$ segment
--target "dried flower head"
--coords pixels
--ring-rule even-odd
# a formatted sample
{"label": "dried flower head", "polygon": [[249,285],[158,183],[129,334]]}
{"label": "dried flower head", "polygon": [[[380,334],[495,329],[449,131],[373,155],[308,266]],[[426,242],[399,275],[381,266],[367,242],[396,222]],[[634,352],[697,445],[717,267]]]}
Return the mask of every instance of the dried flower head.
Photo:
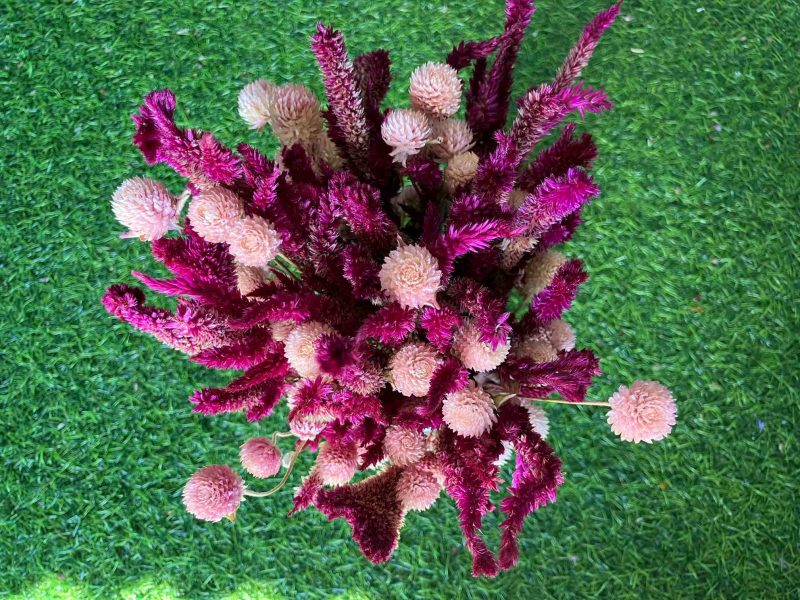
{"label": "dried flower head", "polygon": [[412,107],[434,118],[446,118],[456,113],[459,109],[462,89],[462,82],[459,77],[457,71],[448,64],[428,62],[415,69],[410,78],[410,99]]}
{"label": "dried flower head", "polygon": [[479,156],[471,151],[458,154],[449,159],[444,171],[444,183],[448,192],[452,194],[461,187],[471,182],[476,174],[479,162]]}
{"label": "dried flower head", "polygon": [[575,348],[576,338],[575,333],[571,326],[564,320],[558,319],[548,322],[545,326],[545,330],[553,347],[558,351],[567,351]]}
{"label": "dried flower head", "polygon": [[310,89],[300,84],[285,84],[275,89],[273,93],[273,99],[270,107],[271,113],[270,123],[275,134],[284,146],[290,146],[296,143],[312,145],[322,132],[322,120],[319,101]]}
{"label": "dried flower head", "polygon": [[405,165],[408,157],[416,154],[423,148],[430,138],[432,132],[430,122],[424,114],[416,110],[400,109],[390,110],[381,127],[381,134],[384,141],[392,148],[391,155],[395,162]]}
{"label": "dried flower head", "polygon": [[473,381],[468,386],[458,391],[452,392],[445,396],[442,406],[442,413],[444,421],[450,429],[465,437],[477,437],[490,430],[497,419],[495,412],[495,403],[489,394],[477,386]]}
{"label": "dried flower head", "polygon": [[418,461],[425,455],[426,449],[426,438],[422,433],[405,427],[392,425],[388,428],[384,440],[384,450],[389,459],[397,466],[404,466],[412,464]]}
{"label": "dried flower head", "polygon": [[137,237],[142,240],[151,241],[159,239],[165,235],[168,231],[178,229],[177,221],[178,217],[178,199],[169,193],[166,187],[161,183],[148,178],[135,177],[124,181],[115,191],[112,197],[112,210],[117,220],[130,230],[121,237]]}
{"label": "dried flower head", "polygon": [[253,437],[245,442],[240,448],[240,462],[247,472],[258,478],[268,478],[274,476],[280,471],[282,459],[281,452],[271,440],[265,437]]}
{"label": "dried flower head", "polygon": [[526,265],[522,287],[524,293],[528,295],[534,295],[539,293],[551,284],[556,273],[561,266],[568,260],[561,252],[551,250],[545,253],[534,255]]}
{"label": "dried flower head", "polygon": [[284,342],[296,325],[295,321],[288,320],[272,321],[269,324],[270,331],[273,339],[280,342]]}
{"label": "dried flower head", "polygon": [[439,496],[441,487],[435,475],[430,471],[417,464],[404,469],[397,483],[397,495],[404,510],[425,511],[433,505]]}
{"label": "dried flower head", "polygon": [[333,444],[325,441],[320,447],[315,466],[316,471],[325,485],[336,486],[347,484],[353,477],[357,469],[357,463],[358,453],[355,442]]}
{"label": "dried flower head", "polygon": [[281,239],[272,223],[259,216],[248,216],[241,219],[235,227],[229,241],[231,254],[243,265],[253,267],[266,267],[270,261],[276,257],[280,249]]}
{"label": "dried flower head", "polygon": [[295,326],[284,341],[284,354],[290,366],[303,378],[312,378],[319,375],[320,369],[316,356],[316,341],[323,335],[334,333],[334,329],[325,324],[314,321],[310,321]]}
{"label": "dried flower head", "polygon": [[416,245],[403,245],[392,251],[386,258],[379,274],[382,289],[388,297],[405,307],[414,308],[425,306],[439,307],[435,296],[440,286],[442,274],[437,261],[434,257],[425,247]]}
{"label": "dried flower head", "polygon": [[214,243],[220,243],[229,241],[240,221],[244,216],[243,202],[234,192],[222,187],[213,187],[203,191],[192,199],[188,211],[188,216],[194,229],[204,240]]}
{"label": "dried flower head", "polygon": [[227,465],[210,465],[199,470],[193,474],[186,484],[183,491],[183,502],[188,512],[199,519],[207,521],[216,522],[235,513],[243,499],[244,491],[244,485],[241,477],[237,474]]}
{"label": "dried flower head", "polygon": [[453,343],[453,352],[467,368],[479,372],[487,372],[494,369],[504,362],[509,352],[510,346],[508,341],[492,349],[492,345],[481,340],[481,333],[472,321],[468,320],[456,332]]}
{"label": "dried flower head", "polygon": [[441,362],[437,350],[429,344],[418,342],[407,344],[398,350],[390,359],[389,366],[393,385],[397,391],[406,396],[425,396],[428,392],[433,374],[435,370]]}
{"label": "dried flower head", "polygon": [[252,267],[236,264],[237,289],[241,295],[246,296],[266,284],[268,280],[266,274],[262,269],[256,267]]}
{"label": "dried flower head", "polygon": [[458,155],[468,152],[474,146],[473,133],[466,122],[461,119],[450,118],[439,121],[435,121],[432,125],[432,130],[430,148],[434,155],[441,160],[449,160]]}
{"label": "dried flower head", "polygon": [[636,381],[629,388],[623,385],[608,399],[611,406],[607,419],[613,432],[618,435],[623,441],[644,442],[648,443],[662,439],[670,433],[676,422],[677,407],[672,394],[665,386],[656,381]]}
{"label": "dried flower head", "polygon": [[515,350],[516,355],[522,358],[529,358],[538,363],[546,363],[555,360],[558,356],[557,351],[553,346],[545,332],[540,331],[529,335],[517,344]]}
{"label": "dried flower head", "polygon": [[256,80],[246,85],[240,92],[238,100],[238,108],[240,117],[249,124],[251,128],[259,130],[270,122],[272,112],[271,107],[276,86],[270,82],[265,80]]}

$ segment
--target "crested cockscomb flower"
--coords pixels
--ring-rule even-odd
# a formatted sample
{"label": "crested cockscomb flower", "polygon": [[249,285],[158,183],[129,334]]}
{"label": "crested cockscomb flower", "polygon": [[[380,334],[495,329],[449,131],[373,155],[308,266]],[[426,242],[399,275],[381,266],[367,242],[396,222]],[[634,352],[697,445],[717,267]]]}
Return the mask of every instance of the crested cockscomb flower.
{"label": "crested cockscomb flower", "polygon": [[[600,360],[591,351],[575,349],[575,334],[563,318],[588,276],[580,259],[567,260],[558,247],[573,237],[587,203],[600,192],[589,171],[598,151],[589,134],[576,135],[574,122],[547,141],[567,117],[610,108],[605,92],[574,83],[603,34],[619,12],[619,3],[596,17],[585,30],[553,82],[529,88],[520,99],[515,121],[507,128],[515,61],[534,10],[532,0],[507,0],[504,31],[488,40],[458,44],[442,64],[425,63],[410,77],[410,108],[387,107],[391,80],[389,51],[375,50],[351,59],[341,32],[319,23],[310,44],[323,76],[325,110],[309,88],[296,82],[278,86],[260,79],[249,84],[239,94],[239,115],[257,131],[268,124],[282,145],[271,157],[244,142],[229,150],[208,132],[178,124],[175,95],[167,89],[150,92],[135,115],[134,141],[148,164],[166,164],[187,180],[185,193],[175,199],[162,185],[142,178],[125,182],[114,196],[114,211],[132,235],[150,241],[152,254],[170,274],[132,273],[153,292],[174,298],[174,312],[147,301],[143,290],[127,285],[112,285],[102,299],[108,312],[209,368],[240,370],[225,387],[203,387],[190,397],[196,412],[206,415],[243,411],[249,423],[267,419],[285,396],[289,415],[272,437],[295,436],[294,449],[282,455],[268,438],[252,438],[241,447],[241,464],[257,478],[287,471],[275,490],[251,492],[228,466],[206,467],[190,480],[183,495],[189,512],[210,521],[232,516],[244,496],[268,496],[281,488],[304,460],[301,454],[319,450],[316,464],[297,487],[292,513],[313,506],[330,519],[344,518],[367,559],[385,562],[396,548],[406,512],[430,508],[443,488],[455,503],[467,550],[473,554],[473,575],[493,576],[517,563],[523,523],[529,514],[552,501],[564,480],[560,461],[544,440],[549,424],[541,402],[608,404],[585,401]],[[647,442],[665,436],[674,423],[676,409],[669,391],[653,382],[638,382],[611,397],[609,423],[622,438]],[[495,554],[482,537],[483,517],[496,506],[503,515],[499,551]],[[513,453],[517,456],[504,489],[497,465]],[[465,118],[455,118],[465,88]],[[179,215],[185,201],[190,201],[186,220]]]}
{"label": "crested cockscomb flower", "polygon": [[334,443],[326,442],[321,445],[315,465],[315,469],[325,485],[336,486],[348,483],[356,473],[358,452],[355,442],[343,443]]}
{"label": "crested cockscomb flower", "polygon": [[472,381],[468,386],[460,390],[446,394],[442,406],[442,416],[448,427],[458,434],[465,437],[477,437],[490,430],[497,419],[494,402],[491,396]]}
{"label": "crested cockscomb flower", "polygon": [[272,111],[273,98],[276,86],[270,82],[265,80],[256,80],[246,85],[240,92],[238,99],[238,106],[239,114],[243,120],[247,122],[253,129],[261,129],[270,122]]}
{"label": "crested cockscomb flower", "polygon": [[381,134],[384,142],[392,148],[391,155],[395,162],[405,165],[408,158],[420,152],[431,137],[432,130],[428,118],[421,112],[415,110],[397,109],[389,112],[381,126]]}
{"label": "crested cockscomb flower", "polygon": [[241,219],[234,227],[229,239],[230,249],[231,254],[243,265],[253,267],[266,267],[277,255],[281,245],[281,238],[272,223],[262,217],[254,216],[249,216]]}
{"label": "crested cockscomb flower", "polygon": [[188,512],[200,520],[215,522],[235,514],[244,496],[244,485],[241,477],[226,465],[210,465],[199,470],[193,474],[186,484],[183,490],[183,502]]}
{"label": "crested cockscomb flower", "polygon": [[636,381],[630,387],[622,386],[608,399],[611,406],[608,415],[608,421],[613,432],[618,435],[623,441],[644,442],[648,443],[662,439],[670,433],[676,422],[677,409],[672,393],[664,386],[656,381]]}
{"label": "crested cockscomb flower", "polygon": [[456,155],[449,159],[444,171],[444,182],[448,192],[453,193],[461,187],[471,182],[476,174],[479,162],[479,156],[473,152],[467,151]]}
{"label": "crested cockscomb flower", "polygon": [[402,506],[406,510],[426,511],[436,502],[441,490],[441,486],[434,473],[422,466],[418,463],[405,468],[397,483],[397,494]]}
{"label": "crested cockscomb flower", "polygon": [[440,63],[428,62],[416,68],[411,76],[409,90],[411,106],[416,109],[434,118],[448,118],[459,110],[462,88],[462,83],[456,70],[449,65]]}
{"label": "crested cockscomb flower", "polygon": [[442,275],[438,263],[429,250],[421,246],[413,245],[402,245],[390,253],[385,260],[379,274],[380,281],[382,290],[391,298],[404,307],[417,308],[424,306],[431,306],[438,307],[436,295],[439,288]]}
{"label": "crested cockscomb flower", "polygon": [[425,455],[426,449],[426,437],[420,432],[406,427],[393,425],[387,429],[383,444],[384,451],[389,459],[397,466],[405,466],[419,461]]}
{"label": "crested cockscomb flower", "polygon": [[308,378],[316,377],[321,372],[316,356],[317,351],[316,346],[317,340],[324,335],[334,333],[333,328],[325,324],[314,321],[310,321],[295,326],[284,340],[284,354],[289,364],[301,377]]}
{"label": "crested cockscomb flower", "polygon": [[151,241],[159,239],[165,235],[168,231],[178,229],[178,199],[171,194],[163,184],[148,178],[135,177],[124,181],[115,191],[112,197],[112,210],[117,220],[129,230],[121,237],[136,237],[142,240]]}
{"label": "crested cockscomb flower", "polygon": [[488,372],[502,364],[509,352],[510,346],[508,340],[498,345],[493,349],[491,344],[483,341],[481,337],[481,332],[471,320],[464,323],[456,332],[453,343],[453,352],[467,368],[479,372]]}
{"label": "crested cockscomb flower", "polygon": [[522,287],[524,293],[528,295],[534,295],[543,290],[551,284],[558,270],[568,259],[559,251],[550,251],[545,253],[536,255],[530,259],[525,267],[524,277]]}
{"label": "crested cockscomb flower", "polygon": [[243,201],[233,192],[223,187],[213,187],[203,191],[191,200],[188,211],[188,216],[194,229],[200,237],[209,242],[216,243],[226,242],[230,240],[238,224],[244,216]]}
{"label": "crested cockscomb flower", "polygon": [[435,370],[441,362],[438,352],[434,347],[428,344],[416,342],[408,344],[399,349],[392,357],[389,362],[392,383],[397,391],[406,396],[424,396],[428,392],[433,374]]}
{"label": "crested cockscomb flower", "polygon": [[281,468],[282,456],[280,451],[271,440],[265,437],[253,437],[245,442],[240,448],[240,461],[245,470],[250,474],[258,478],[268,478],[277,474]]}
{"label": "crested cockscomb flower", "polygon": [[449,160],[458,155],[468,152],[474,146],[473,133],[466,122],[462,120],[453,118],[450,118],[439,121],[432,122],[432,130],[430,148],[434,155],[441,160]]}

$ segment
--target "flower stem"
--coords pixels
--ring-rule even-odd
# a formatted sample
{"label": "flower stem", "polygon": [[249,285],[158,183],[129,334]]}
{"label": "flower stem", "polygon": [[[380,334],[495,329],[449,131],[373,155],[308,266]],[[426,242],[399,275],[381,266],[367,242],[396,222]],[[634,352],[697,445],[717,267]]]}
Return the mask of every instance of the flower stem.
{"label": "flower stem", "polygon": [[550,403],[561,404],[576,405],[589,406],[594,406],[611,407],[610,403],[606,402],[596,402],[592,401],[576,402],[572,402],[564,400],[550,399],[545,399],[529,398],[528,400],[536,402]]}
{"label": "flower stem", "polygon": [[276,431],[272,434],[271,439],[273,445],[276,444],[278,438],[294,437],[293,436],[295,435],[290,432],[284,432]]}
{"label": "flower stem", "polygon": [[244,495],[254,497],[267,497],[279,491],[286,483],[300,454],[307,444],[306,440],[295,453],[281,481],[273,488],[264,492],[256,492],[245,489],[243,493]]}

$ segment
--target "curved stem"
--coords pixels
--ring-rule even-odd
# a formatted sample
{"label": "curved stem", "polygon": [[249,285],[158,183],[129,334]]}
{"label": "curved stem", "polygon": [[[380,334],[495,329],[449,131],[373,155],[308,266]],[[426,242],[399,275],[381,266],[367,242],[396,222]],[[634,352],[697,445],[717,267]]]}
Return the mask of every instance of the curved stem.
{"label": "curved stem", "polygon": [[606,402],[596,402],[592,401],[576,402],[572,402],[564,400],[550,399],[541,399],[529,398],[530,401],[548,403],[563,404],[583,406],[594,406],[611,407],[610,403]]}
{"label": "curved stem", "polygon": [[302,445],[297,449],[281,481],[273,488],[264,492],[255,492],[245,489],[243,493],[244,495],[254,497],[267,497],[279,491],[286,483],[300,454],[307,444],[309,442],[304,441]]}
{"label": "curved stem", "polygon": [[271,440],[274,446],[275,443],[276,444],[278,438],[294,437],[293,436],[295,435],[290,432],[284,432],[276,431],[272,433]]}

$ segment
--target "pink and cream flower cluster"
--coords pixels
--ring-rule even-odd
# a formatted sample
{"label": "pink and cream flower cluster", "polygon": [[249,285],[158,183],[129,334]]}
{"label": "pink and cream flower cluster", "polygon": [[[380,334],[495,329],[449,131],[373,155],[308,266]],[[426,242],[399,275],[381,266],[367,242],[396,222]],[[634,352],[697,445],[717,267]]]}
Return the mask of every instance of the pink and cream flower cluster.
{"label": "pink and cream flower cluster", "polygon": [[[315,452],[314,464],[295,488],[293,513],[313,506],[328,517],[346,519],[361,550],[373,562],[387,561],[396,547],[406,512],[426,510],[445,495],[455,500],[466,545],[473,556],[473,574],[493,576],[517,563],[522,525],[529,513],[553,501],[564,480],[559,459],[544,438],[553,437],[545,405],[582,404],[607,408],[611,430],[625,441],[651,442],[667,436],[675,424],[675,399],[659,382],[641,381],[620,388],[608,402],[587,401],[587,390],[601,369],[593,351],[578,348],[574,329],[563,317],[588,275],[583,263],[562,246],[574,235],[584,206],[600,193],[589,172],[597,150],[590,135],[575,136],[575,123],[566,124],[554,142],[544,142],[567,116],[610,109],[605,93],[576,82],[601,36],[618,14],[619,3],[594,17],[552,82],[529,88],[519,100],[514,124],[506,128],[514,63],[533,13],[532,1],[507,0],[505,30],[492,39],[458,44],[443,60],[425,63],[411,74],[405,106],[383,106],[391,80],[389,53],[381,49],[350,59],[341,33],[320,24],[310,43],[324,77],[325,105],[306,86],[255,80],[240,91],[238,112],[253,130],[270,129],[282,146],[273,159],[246,142],[231,150],[206,131],[181,128],[175,121],[176,98],[168,89],[150,93],[136,115],[134,141],[149,164],[166,163],[188,180],[179,196],[152,179],[130,178],[113,193],[112,208],[127,236],[149,242],[153,255],[172,274],[164,278],[133,272],[152,291],[176,298],[174,311],[147,303],[142,289],[124,284],[111,286],[102,301],[109,312],[207,367],[237,371],[229,385],[199,389],[190,397],[196,412],[206,415],[242,412],[250,423],[266,419],[283,405],[287,421],[268,436],[254,436],[240,447],[240,466],[256,480],[281,477],[269,491],[254,491],[230,466],[214,465],[200,469],[188,481],[182,498],[190,514],[209,522],[234,517],[244,499],[276,494],[289,481],[299,456]],[[505,497],[496,507],[504,515],[499,552],[490,550],[480,531],[483,517],[495,508],[489,498],[505,479]]]}

